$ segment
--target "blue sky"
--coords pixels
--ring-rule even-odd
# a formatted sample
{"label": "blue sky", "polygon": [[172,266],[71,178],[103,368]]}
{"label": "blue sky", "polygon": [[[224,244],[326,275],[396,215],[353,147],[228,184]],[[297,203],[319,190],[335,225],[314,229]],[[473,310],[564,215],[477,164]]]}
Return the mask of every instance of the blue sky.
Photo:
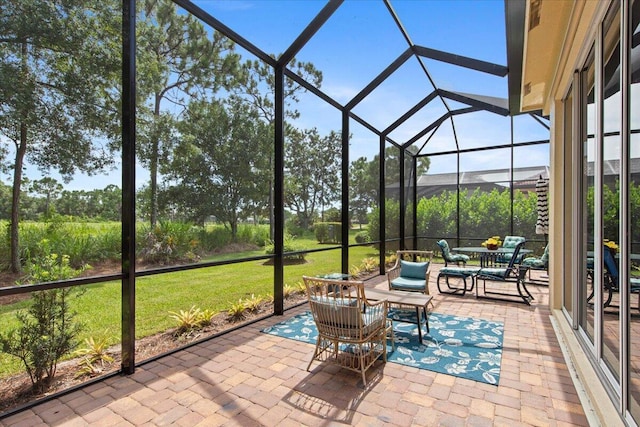
{"label": "blue sky", "polygon": [[[346,0],[318,33],[298,52],[297,59],[310,62],[323,72],[322,91],[344,105],[404,51],[408,46],[383,2],[375,0]],[[392,5],[414,44],[507,66],[503,0],[392,0]],[[202,0],[193,2],[268,54],[283,53],[324,6],[325,1],[309,0]],[[406,63],[356,107],[353,111],[381,131],[432,91],[433,87],[417,59],[411,58]],[[441,89],[507,98],[507,79],[484,74],[424,58],[423,62],[436,85]],[[509,119],[488,113],[457,116],[454,128],[462,149],[510,143]],[[297,107],[302,115],[295,125],[301,128],[317,127],[322,134],[340,129],[341,117],[339,111],[308,93]],[[396,142],[404,142],[446,112],[444,105],[436,99],[390,135]],[[350,159],[364,156],[371,159],[378,151],[378,137],[352,120]],[[108,184],[120,185],[120,171],[116,168],[112,173],[95,177],[78,176],[65,188],[72,189],[104,188]],[[435,153],[455,149],[452,126],[447,120],[429,142],[424,152]],[[528,117],[515,118],[520,140],[548,139],[548,132]],[[474,155],[473,162],[462,161],[464,170],[504,168],[504,162],[496,163],[496,153],[482,152]],[[523,150],[516,162],[522,165],[549,165],[547,146],[537,150]],[[430,173],[455,172],[455,160],[442,157],[432,163]],[[138,185],[144,184],[147,178],[143,169],[138,170]],[[449,108],[456,109],[466,106],[449,100]],[[38,179],[37,175],[29,169],[29,179]],[[238,49],[248,59],[255,59],[242,49]]]}
{"label": "blue sky", "polygon": [[[344,2],[318,32],[298,53],[297,59],[311,62],[324,73],[321,90],[344,105],[401,54],[408,46],[383,2],[370,0],[357,0]],[[392,0],[392,6],[414,44],[507,66],[503,0]],[[321,1],[215,1],[202,0],[195,3],[269,54],[283,52],[326,3]],[[381,131],[434,89],[418,61],[413,58],[408,61],[355,108],[354,112]],[[496,77],[425,58],[424,64],[435,84],[441,89],[507,98],[507,78]],[[509,119],[488,112],[456,117],[456,130],[461,149],[510,143]],[[301,112],[300,127],[317,127],[321,129],[340,129],[340,113],[332,107],[318,101],[314,95],[303,96],[298,108]],[[390,135],[396,142],[404,142],[447,111],[440,101],[431,103]],[[351,160],[361,156],[372,157],[378,150],[378,137],[352,121],[350,130],[353,134],[350,151]],[[548,131],[528,117],[515,118],[516,130],[522,140],[548,139]],[[425,152],[438,152],[455,150],[452,127],[447,121],[430,141]],[[516,162],[521,165],[548,165],[548,147],[536,150],[523,150]],[[490,169],[504,167],[502,162],[496,164],[496,153],[484,152],[474,154],[473,167]],[[451,172],[452,162],[432,162],[431,173]],[[449,107],[455,109],[467,106],[448,101]]]}

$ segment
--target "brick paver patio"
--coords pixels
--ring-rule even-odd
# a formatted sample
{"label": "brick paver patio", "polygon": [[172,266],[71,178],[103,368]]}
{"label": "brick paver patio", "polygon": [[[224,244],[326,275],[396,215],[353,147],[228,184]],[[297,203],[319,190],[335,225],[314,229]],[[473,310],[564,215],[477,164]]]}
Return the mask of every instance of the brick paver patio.
{"label": "brick paver patio", "polygon": [[[529,286],[535,300],[531,306],[515,303],[477,300],[472,292],[463,297],[438,294],[435,282],[436,272],[432,272],[430,288],[438,312],[505,322],[505,332],[500,383],[495,386],[392,363],[378,363],[367,373],[368,383],[364,388],[359,374],[330,365],[314,363],[311,373],[305,370],[315,346],[259,332],[265,327],[280,321],[284,317],[273,317],[138,367],[135,374],[107,379],[1,420],[0,425],[13,426],[101,426],[177,425],[182,426],[302,426],[334,425],[397,426],[586,426],[588,422],[569,373],[550,321],[547,286]],[[286,312],[285,318],[303,311],[307,307],[300,307]],[[370,285],[386,286],[378,276]]]}

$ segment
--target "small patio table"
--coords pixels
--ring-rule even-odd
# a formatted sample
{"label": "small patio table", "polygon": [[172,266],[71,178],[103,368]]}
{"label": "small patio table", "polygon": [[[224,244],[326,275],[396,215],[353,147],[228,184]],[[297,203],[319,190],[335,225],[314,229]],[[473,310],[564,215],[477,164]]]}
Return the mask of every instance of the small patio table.
{"label": "small patio table", "polygon": [[[506,248],[488,249],[485,247],[479,246],[481,247],[460,247],[452,248],[451,250],[456,252],[460,252],[474,254],[479,254],[480,264],[482,268],[491,266],[495,265],[497,260],[498,256],[505,254],[513,253],[513,248]],[[533,252],[531,249],[520,248],[520,254],[525,254]]]}
{"label": "small patio table", "polygon": [[429,332],[428,316],[427,305],[432,301],[432,296],[416,292],[412,292],[396,290],[390,290],[370,288],[365,288],[365,299],[374,301],[387,300],[388,304],[393,304],[401,306],[406,306],[415,307],[416,311],[416,323],[418,327],[419,342],[423,343],[421,327],[420,313],[420,309],[423,309],[427,332]]}

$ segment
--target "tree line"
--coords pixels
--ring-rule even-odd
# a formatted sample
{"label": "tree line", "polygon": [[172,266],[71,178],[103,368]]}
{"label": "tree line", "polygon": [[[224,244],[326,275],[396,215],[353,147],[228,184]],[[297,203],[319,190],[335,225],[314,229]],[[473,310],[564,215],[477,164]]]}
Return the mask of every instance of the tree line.
{"label": "tree line", "polygon": [[[23,185],[20,215],[21,220],[36,221],[46,221],[57,215],[65,217],[70,220],[115,221],[121,221],[121,209],[122,191],[118,186],[108,185],[104,189],[84,190],[65,190],[61,183],[50,177],[46,177],[35,181],[24,180]],[[12,190],[11,186],[0,182],[0,220],[8,220],[11,215],[11,196]]]}
{"label": "tree line", "polygon": [[[212,216],[236,233],[238,221],[247,216],[271,215],[273,179],[273,70],[260,61],[243,60],[232,42],[181,11],[170,0],[143,0],[137,7],[137,160],[149,174],[148,183],[140,193],[139,206],[152,227],[163,215],[177,215],[199,223]],[[121,3],[115,0],[8,0],[0,10],[0,136],[3,171],[12,173],[9,207],[3,206],[3,217],[9,211],[12,271],[20,271],[18,223],[32,214],[25,164],[36,167],[46,176],[57,172],[66,183],[78,172],[90,175],[107,172],[117,164],[121,148],[120,131],[121,89],[120,74],[121,52]],[[339,133],[322,134],[316,129],[299,129],[287,123],[287,207],[299,214],[307,224],[321,206],[333,203],[338,187]],[[102,210],[96,200],[117,194],[114,187],[91,193],[65,192],[51,182],[44,203],[51,203],[51,196],[59,196],[56,211],[72,215],[72,203],[88,206],[79,216],[116,217]],[[288,66],[315,86],[321,86],[322,75],[312,64],[293,60]],[[287,80],[285,118],[294,119],[300,115],[293,107],[302,88]],[[114,209],[120,204],[106,201]]]}

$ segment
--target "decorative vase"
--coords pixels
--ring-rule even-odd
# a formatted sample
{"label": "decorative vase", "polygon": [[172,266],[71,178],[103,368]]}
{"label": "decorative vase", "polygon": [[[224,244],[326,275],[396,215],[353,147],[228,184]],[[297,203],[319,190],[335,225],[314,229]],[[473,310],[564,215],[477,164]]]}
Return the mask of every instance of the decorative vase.
{"label": "decorative vase", "polygon": [[488,244],[486,245],[487,249],[491,250],[495,250],[498,249],[498,245],[496,244]]}

